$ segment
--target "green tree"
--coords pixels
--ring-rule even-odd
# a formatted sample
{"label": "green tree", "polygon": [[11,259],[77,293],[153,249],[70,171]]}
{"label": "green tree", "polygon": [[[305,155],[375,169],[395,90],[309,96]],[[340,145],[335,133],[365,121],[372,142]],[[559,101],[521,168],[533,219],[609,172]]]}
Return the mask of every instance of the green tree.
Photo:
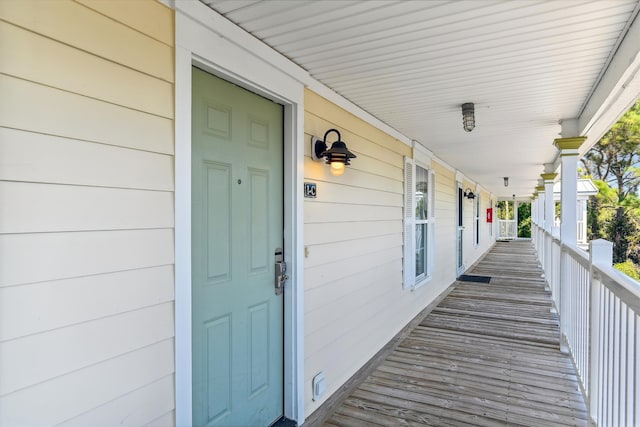
{"label": "green tree", "polygon": [[640,169],[638,165],[640,161],[640,101],[637,101],[631,108],[591,149],[581,160],[586,170],[594,178],[605,182],[618,192],[618,200],[621,204],[629,194],[635,194],[640,184]]}
{"label": "green tree", "polygon": [[640,101],[637,101],[632,107],[601,139],[581,160],[584,166],[584,174],[592,178],[600,193],[591,199],[589,207],[588,228],[589,239],[604,238],[613,242],[614,246],[613,262],[619,266],[628,259],[640,265],[640,199],[637,194],[640,183]]}
{"label": "green tree", "polygon": [[588,240],[603,239],[607,238],[605,227],[608,222],[613,218],[613,213],[618,205],[618,199],[617,192],[613,189],[605,182],[594,178],[593,182],[599,192],[589,200],[589,204],[587,212],[588,218],[587,217],[588,227]]}
{"label": "green tree", "polygon": [[622,206],[617,208],[613,217],[606,225],[605,229],[608,240],[613,241],[613,263],[616,264],[625,262],[628,258],[630,236],[635,232],[634,225],[628,216],[627,212]]}
{"label": "green tree", "polygon": [[531,237],[531,203],[522,203],[518,205],[518,237],[528,238]]}
{"label": "green tree", "polygon": [[620,263],[614,265],[615,268],[631,277],[636,280],[640,282],[640,267],[636,264],[634,264],[631,260],[627,260],[626,262]]}

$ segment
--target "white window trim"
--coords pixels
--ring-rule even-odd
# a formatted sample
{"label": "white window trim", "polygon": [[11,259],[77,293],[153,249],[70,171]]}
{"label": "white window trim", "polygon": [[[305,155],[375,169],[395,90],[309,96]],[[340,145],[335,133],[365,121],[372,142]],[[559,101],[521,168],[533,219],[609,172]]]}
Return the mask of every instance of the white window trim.
{"label": "white window trim", "polygon": [[[403,289],[407,289],[414,290],[424,285],[430,281],[433,275],[435,256],[434,258],[435,242],[435,174],[430,165],[413,159],[406,156],[404,160],[405,168],[404,172],[405,177],[404,218],[404,247],[403,270]],[[415,272],[416,257],[415,256],[415,227],[416,223],[415,214],[416,206],[415,187],[416,165],[426,170],[428,175],[428,195],[427,218],[426,222],[427,226],[427,255],[425,273],[417,278]]]}

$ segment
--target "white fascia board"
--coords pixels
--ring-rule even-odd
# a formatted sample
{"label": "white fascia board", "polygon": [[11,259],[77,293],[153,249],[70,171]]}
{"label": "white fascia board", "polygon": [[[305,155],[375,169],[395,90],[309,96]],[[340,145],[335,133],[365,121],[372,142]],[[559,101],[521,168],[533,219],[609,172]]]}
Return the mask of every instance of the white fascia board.
{"label": "white fascia board", "polygon": [[[228,43],[233,44],[234,49],[239,48],[247,52],[247,58],[259,58],[270,67],[300,82],[311,90],[352,114],[380,130],[395,138],[408,146],[413,147],[413,140],[387,124],[347,99],[313,77],[305,70],[266,44],[199,1],[185,1],[166,0],[162,2],[182,13],[177,14],[176,19],[189,19],[200,23],[210,31],[214,31],[220,38],[216,42],[216,49],[224,49],[224,45]],[[242,77],[240,83],[250,81],[255,85],[260,85],[265,78],[265,73],[258,68],[251,71],[252,67],[245,67],[248,73],[255,73],[255,78],[246,75]],[[221,55],[217,65],[224,71],[227,78],[235,73],[231,71],[238,68],[232,64],[224,65],[224,59],[234,58],[234,55]],[[453,172],[457,169],[429,151],[432,159],[445,168]],[[211,35],[197,34],[197,29],[192,36],[197,37]],[[279,93],[281,97],[286,92],[282,89]],[[415,145],[427,149],[419,142]],[[262,94],[269,97],[268,91]],[[273,80],[269,86],[274,87]],[[288,101],[298,101],[296,98]],[[199,25],[191,28],[199,28]]]}
{"label": "white fascia board", "polygon": [[456,168],[452,166],[448,163],[437,156],[433,155],[435,156],[432,156],[432,160],[438,163],[439,165],[448,170],[451,172],[455,173],[457,170]]}
{"label": "white fascia board", "polygon": [[392,127],[385,123],[355,104],[348,100],[319,81],[310,76],[303,82],[311,90],[352,114],[407,145],[412,147],[412,140]]}
{"label": "white fascia board", "polygon": [[634,11],[635,18],[628,30],[606,70],[587,102],[579,118],[579,129],[583,135],[588,137],[587,142],[579,149],[582,155],[591,148],[629,108],[640,95],[640,19],[638,13],[640,3]]}
{"label": "white fascia board", "polygon": [[413,140],[413,149],[420,150],[432,160],[430,161],[434,161],[444,168],[454,173],[458,170],[437,156],[429,149],[424,145],[418,141]]}
{"label": "white fascia board", "polygon": [[256,57],[260,58],[266,63],[302,83],[311,90],[370,124],[411,147],[411,139],[356,105],[314,78],[310,76],[308,72],[263,42],[211,9],[199,1],[175,1],[172,5],[176,10],[180,11],[194,20],[198,21],[214,31],[222,37]]}
{"label": "white fascia board", "polygon": [[266,44],[199,1],[175,1],[173,5],[175,9],[191,19],[202,24],[208,29],[219,35],[221,39],[223,39],[248,53],[253,57],[258,58],[281,72],[302,83],[306,83],[309,77],[308,72]]}
{"label": "white fascia board", "polygon": [[412,141],[413,152],[413,156],[416,161],[421,164],[431,169],[431,165],[433,154],[430,150],[427,149],[416,141]]}

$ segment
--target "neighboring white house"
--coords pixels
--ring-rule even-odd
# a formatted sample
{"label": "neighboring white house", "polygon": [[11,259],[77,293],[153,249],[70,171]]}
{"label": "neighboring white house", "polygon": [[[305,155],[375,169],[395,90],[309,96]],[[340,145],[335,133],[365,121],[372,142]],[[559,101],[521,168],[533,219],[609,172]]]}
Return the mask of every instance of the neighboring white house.
{"label": "neighboring white house", "polygon": [[[410,321],[491,248],[498,233],[486,213],[507,190],[528,194],[538,184],[539,172],[560,167],[559,150],[551,146],[560,126],[536,109],[524,124],[498,123],[488,103],[493,90],[478,79],[479,91],[460,93],[455,87],[472,77],[449,76],[452,81],[435,83],[429,92],[447,88],[449,99],[433,95],[444,110],[406,121],[415,91],[431,84],[427,77],[436,69],[422,69],[416,78],[411,61],[399,72],[417,79],[407,91],[402,77],[386,86],[360,79],[362,102],[378,97],[377,105],[391,108],[383,120],[333,87],[315,78],[323,64],[299,65],[312,46],[300,46],[298,63],[232,22],[235,7],[280,7],[291,25],[323,33],[315,19],[319,11],[337,19],[345,12],[333,2],[213,2],[214,10],[200,1],[0,0],[0,426],[111,426],[268,425],[283,415],[301,424]],[[572,104],[558,109],[577,115],[563,125],[564,138],[606,130],[638,80],[629,72],[628,50],[639,45],[636,0],[610,6],[619,19],[608,22],[607,38],[585,30],[602,45],[585,84],[566,90]],[[379,6],[398,8],[411,34],[415,10],[420,9],[443,26],[461,13],[479,19],[477,41],[488,36],[488,16],[512,16],[546,25],[550,6],[529,4],[536,12],[483,2],[484,19],[461,3],[381,2]],[[333,176],[328,165],[313,160],[314,138],[322,138],[330,129],[329,146],[339,134],[355,157],[342,176]],[[348,5],[349,32],[365,28],[370,15],[383,23],[390,16],[364,0]],[[491,49],[475,55],[473,46],[462,50],[486,66],[483,55],[505,54],[504,73],[488,80],[503,80],[520,54],[498,48],[494,39]],[[463,132],[459,104],[476,97],[477,127],[471,134]],[[284,14],[260,15],[253,21],[278,36]],[[563,2],[562,20],[580,12],[598,14],[595,5]],[[395,58],[399,47],[381,33],[375,48]],[[458,45],[449,39],[441,52],[416,52],[412,60],[432,55],[443,58]],[[509,154],[507,140],[529,141],[525,156]],[[369,52],[343,56],[370,65]],[[487,164],[506,155],[503,171]],[[560,42],[571,46],[582,38],[578,33]],[[355,34],[339,43],[366,43]],[[502,190],[502,176],[511,175],[511,188]],[[413,134],[426,120],[436,127]],[[388,98],[397,91],[404,102]],[[471,155],[479,146],[485,156]],[[476,66],[459,63],[468,72]],[[428,47],[441,46],[434,37]],[[368,74],[387,70],[376,66]]]}
{"label": "neighboring white house", "polygon": [[[590,179],[578,179],[577,184],[577,245],[585,250],[588,246],[587,231],[587,213],[589,197],[596,195],[599,192],[597,188]],[[554,186],[553,191],[554,197],[554,201],[559,202],[561,194],[561,183],[557,182]],[[560,227],[560,217],[555,217],[555,227]]]}

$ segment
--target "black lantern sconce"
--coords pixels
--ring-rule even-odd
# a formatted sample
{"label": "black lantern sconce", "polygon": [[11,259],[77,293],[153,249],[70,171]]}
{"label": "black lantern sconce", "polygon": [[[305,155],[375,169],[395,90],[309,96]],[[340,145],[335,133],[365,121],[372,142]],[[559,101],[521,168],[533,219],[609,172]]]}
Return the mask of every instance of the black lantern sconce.
{"label": "black lantern sconce", "polygon": [[473,199],[476,197],[475,195],[470,188],[466,188],[463,194],[464,196],[465,197],[469,199]]}
{"label": "black lantern sconce", "polygon": [[[341,136],[339,131],[335,129],[330,129],[326,131],[322,140],[312,136],[312,145],[311,149],[312,155],[312,159],[316,161],[321,161],[323,157],[330,166],[331,174],[335,176],[343,175],[346,165],[350,165],[350,159],[356,158],[356,155],[349,151],[345,143],[341,140]],[[327,138],[331,132],[335,132],[337,135],[337,140],[333,142],[330,149],[328,149]]]}
{"label": "black lantern sconce", "polygon": [[509,183],[509,178],[507,177],[505,177],[503,178],[504,186],[507,187]]}
{"label": "black lantern sconce", "polygon": [[462,105],[463,127],[466,132],[471,132],[475,127],[475,126],[474,103],[464,103]]}

